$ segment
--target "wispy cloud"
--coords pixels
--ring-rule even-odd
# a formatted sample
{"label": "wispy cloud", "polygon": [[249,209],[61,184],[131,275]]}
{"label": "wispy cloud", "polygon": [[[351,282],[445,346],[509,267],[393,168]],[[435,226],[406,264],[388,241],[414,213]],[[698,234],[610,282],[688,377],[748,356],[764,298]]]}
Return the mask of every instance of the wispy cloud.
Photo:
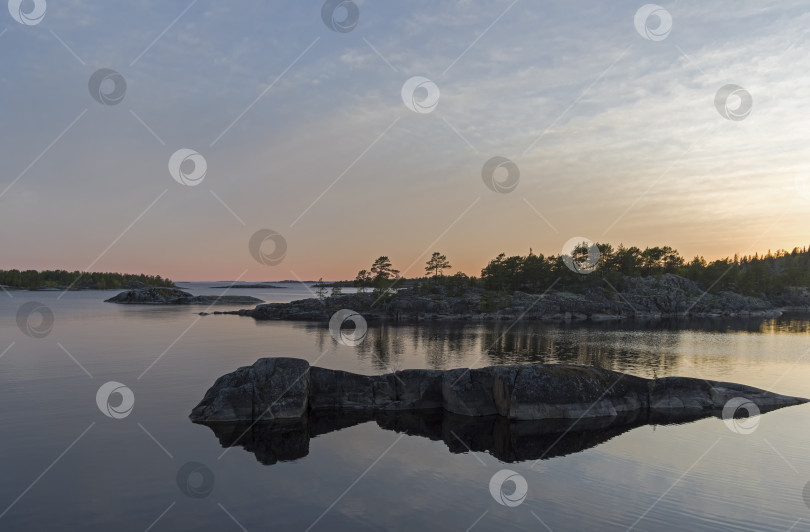
{"label": "wispy cloud", "polygon": [[[256,227],[239,227],[209,194],[215,189],[243,219],[282,231],[390,124],[396,123],[285,236],[291,250],[280,268],[256,272],[257,278],[289,278],[289,268],[306,277],[347,277],[382,252],[403,263],[420,253],[448,212],[460,212],[480,195],[481,203],[442,242],[443,251],[471,274],[498,251],[555,253],[571,235],[584,235],[619,242],[671,244],[688,254],[724,255],[745,249],[777,214],[786,216],[767,241],[772,248],[799,244],[810,217],[810,204],[794,190],[795,176],[810,173],[806,132],[810,129],[808,12],[802,2],[667,3],[674,21],[671,34],[661,42],[646,41],[634,31],[633,16],[640,3],[571,5],[534,3],[505,0],[395,4],[361,3],[358,27],[346,34],[330,31],[320,19],[320,6],[304,3],[198,3],[171,25],[186,4],[170,9],[159,1],[125,7],[76,1],[52,4],[40,26],[25,27],[9,21],[0,45],[5,67],[0,79],[4,165],[0,185],[4,189],[49,142],[48,136],[87,107],[90,111],[0,201],[0,224],[17,228],[0,236],[5,267],[83,267],[108,238],[104,228],[128,223],[122,216],[169,186],[170,192],[98,266],[105,269],[146,270],[177,278],[216,278],[237,266],[251,266],[245,243]],[[183,187],[172,182],[166,167],[169,156],[180,147],[198,150],[209,163],[204,187]],[[516,194],[492,194],[481,181],[481,165],[495,154],[514,160],[522,173]],[[89,97],[86,80],[100,67],[113,68],[127,80],[127,94],[118,106],[102,106]],[[442,94],[434,112],[420,115],[404,107],[399,92],[406,79],[418,75],[434,80]],[[715,92],[728,82],[743,86],[753,97],[753,112],[742,122],[726,121],[714,107]],[[560,233],[553,232],[525,202],[541,213]],[[210,142],[244,112],[214,147]],[[65,51],[64,43],[88,64],[83,65]],[[317,45],[288,67],[317,38]]]}

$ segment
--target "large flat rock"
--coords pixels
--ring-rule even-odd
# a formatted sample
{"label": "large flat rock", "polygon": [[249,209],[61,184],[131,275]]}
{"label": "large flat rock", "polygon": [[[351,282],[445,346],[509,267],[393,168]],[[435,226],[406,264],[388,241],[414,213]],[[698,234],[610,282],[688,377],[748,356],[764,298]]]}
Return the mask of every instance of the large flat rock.
{"label": "large flat rock", "polygon": [[381,375],[370,376],[311,366],[304,360],[289,358],[265,358],[217,379],[190,415],[192,421],[206,423],[229,422],[253,422],[284,419],[300,419],[313,412],[339,409],[371,412],[437,410],[468,417],[497,416],[512,420],[557,420],[595,418],[611,418],[641,412],[671,415],[709,412],[721,409],[732,399],[741,398],[764,410],[806,403],[807,399],[781,395],[744,385],[681,377],[670,377],[652,380],[595,367],[551,364],[533,364],[446,370],[407,370]]}

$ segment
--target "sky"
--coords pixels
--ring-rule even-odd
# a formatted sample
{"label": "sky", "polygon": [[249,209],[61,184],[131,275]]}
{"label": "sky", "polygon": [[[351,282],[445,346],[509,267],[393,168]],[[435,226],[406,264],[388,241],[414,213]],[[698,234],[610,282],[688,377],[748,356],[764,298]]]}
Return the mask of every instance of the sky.
{"label": "sky", "polygon": [[145,1],[129,3],[73,0],[41,2],[12,0],[0,14],[0,121],[2,164],[0,175],[0,268],[85,270],[159,274],[177,281],[220,280],[346,279],[385,254],[404,275],[421,275],[432,251],[444,252],[456,270],[475,275],[497,254],[558,253],[571,238],[638,246],[671,245],[688,258],[701,254],[708,259],[809,245],[810,218],[810,11],[805,1],[674,1],[648,7],[642,2],[577,2],[516,0],[408,1]]}

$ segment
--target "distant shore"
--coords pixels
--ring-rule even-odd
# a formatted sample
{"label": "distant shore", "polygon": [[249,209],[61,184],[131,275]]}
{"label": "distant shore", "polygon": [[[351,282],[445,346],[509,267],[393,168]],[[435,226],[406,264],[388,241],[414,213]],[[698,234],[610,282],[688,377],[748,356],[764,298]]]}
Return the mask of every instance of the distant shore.
{"label": "distant shore", "polygon": [[0,269],[0,290],[53,291],[100,290],[110,290],[133,289],[152,287],[174,288],[175,284],[170,279],[157,275],[119,273],[115,272],[96,272],[57,270],[19,270],[15,269],[7,270]]}
{"label": "distant shore", "polygon": [[278,286],[270,284],[260,283],[254,283],[252,284],[233,284],[229,285],[209,286],[208,289],[286,289],[287,287],[282,286]]}
{"label": "distant shore", "polygon": [[37,288],[33,288],[14,286],[0,285],[0,290],[13,291],[42,292],[52,292],[75,291],[110,291],[127,289],[127,287],[122,288],[120,287],[115,288],[84,286],[79,287],[75,286],[42,286]]}

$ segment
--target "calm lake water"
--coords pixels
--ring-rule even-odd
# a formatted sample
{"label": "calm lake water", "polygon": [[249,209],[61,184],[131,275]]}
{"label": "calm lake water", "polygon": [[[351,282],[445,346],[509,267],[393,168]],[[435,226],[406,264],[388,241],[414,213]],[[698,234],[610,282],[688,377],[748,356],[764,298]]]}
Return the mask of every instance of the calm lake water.
{"label": "calm lake water", "polygon": [[[430,438],[383,429],[373,420],[321,435],[301,443],[299,458],[266,466],[267,449],[224,447],[211,429],[190,423],[187,415],[217,377],[264,356],[301,357],[322,366],[373,374],[408,368],[451,368],[540,361],[591,364],[647,377],[677,375],[739,382],[791,395],[810,397],[810,318],[791,314],[778,319],[637,325],[566,325],[489,323],[370,326],[365,342],[354,348],[333,341],[325,323],[259,322],[240,316],[198,316],[203,307],[123,306],[103,303],[113,292],[104,292],[22,292],[0,293],[0,514],[0,530],[212,530],[618,530],[809,530],[810,512],[802,493],[810,478],[810,403],[761,415],[754,431],[743,435],[713,417],[685,424],[640,426],[601,442],[559,441],[569,454],[505,463],[486,451],[466,452],[464,437]],[[119,419],[105,416],[95,402],[98,389],[113,380],[131,389],[135,404],[130,414]],[[46,337],[25,336],[14,321],[19,307],[34,300],[53,310],[54,326]],[[505,468],[526,479],[526,500],[514,507],[499,504],[490,492],[490,479]],[[270,301],[286,301],[310,296],[305,288],[291,284],[285,290],[235,290],[228,293],[251,295]],[[184,283],[195,294],[222,292],[207,288],[221,283]],[[504,484],[507,496],[517,484]],[[299,445],[290,436],[283,444]]]}

